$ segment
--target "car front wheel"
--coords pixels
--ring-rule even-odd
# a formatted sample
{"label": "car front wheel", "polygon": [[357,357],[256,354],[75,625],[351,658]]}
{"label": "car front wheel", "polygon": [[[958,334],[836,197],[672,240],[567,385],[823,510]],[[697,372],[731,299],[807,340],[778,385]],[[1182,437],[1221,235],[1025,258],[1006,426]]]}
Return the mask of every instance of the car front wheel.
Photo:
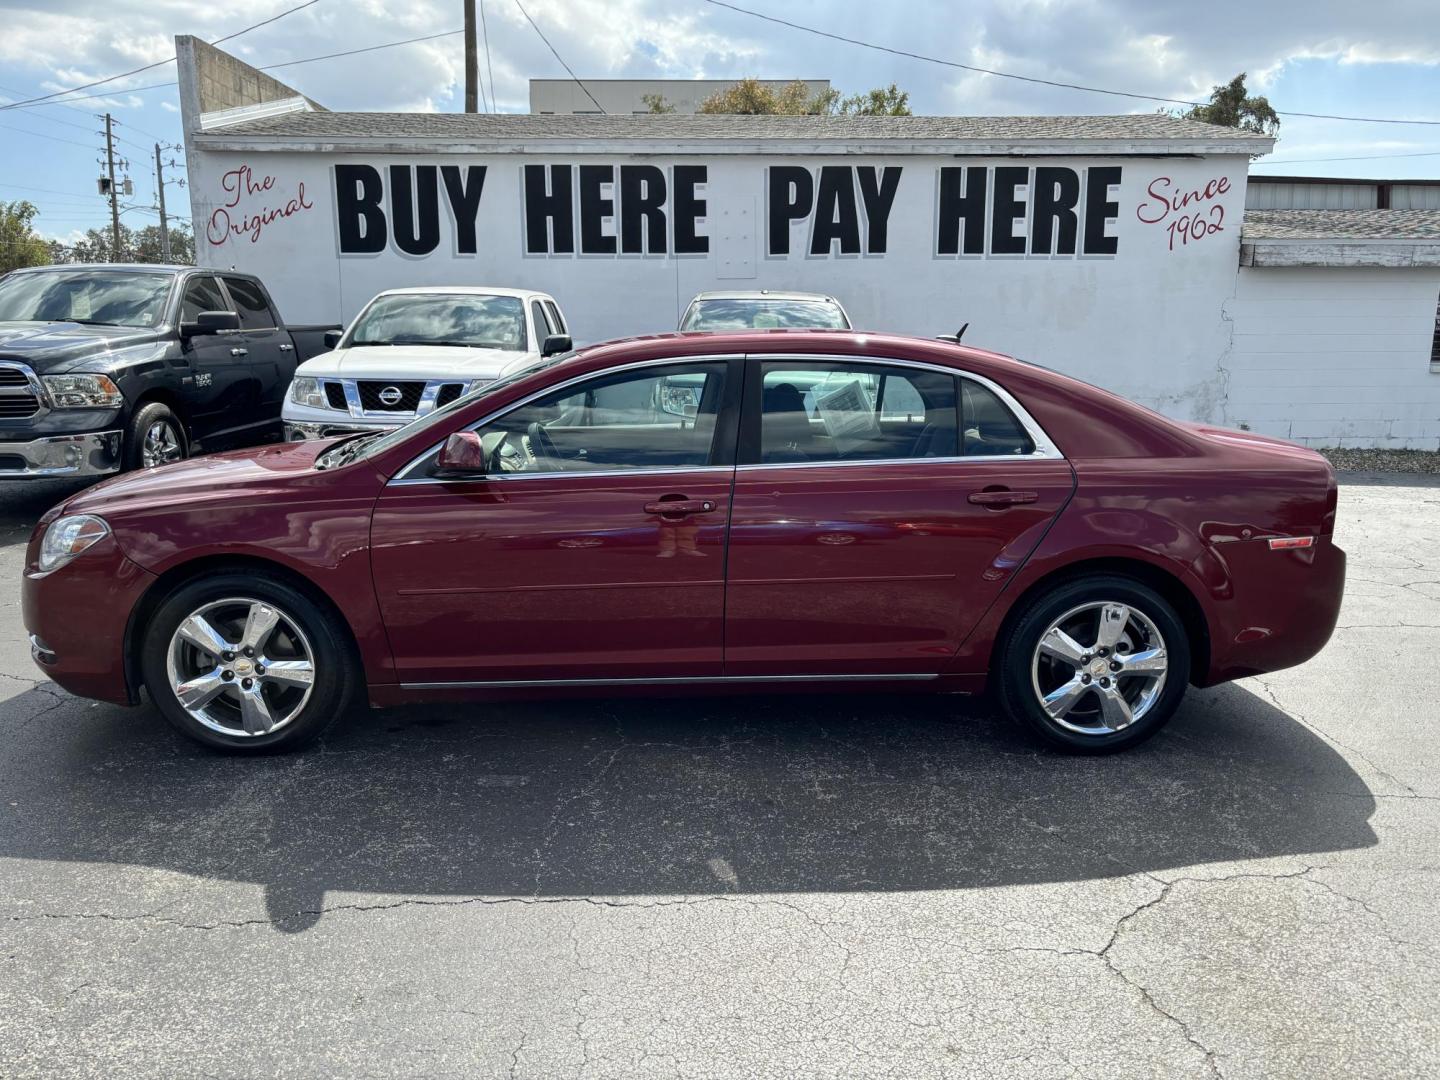
{"label": "car front wheel", "polygon": [[227,573],[195,580],[180,587],[161,604],[148,628],[140,662],[150,696],[167,720],[189,737],[211,747],[239,754],[293,750],[315,739],[347,709],[357,676],[340,619],[287,582],[260,574]]}
{"label": "car front wheel", "polygon": [[1052,745],[1071,752],[1106,753],[1131,747],[1155,734],[1173,716],[1185,691],[1191,663],[1188,636],[1174,608],[1156,591],[1135,580],[1117,575],[1099,575],[1062,584],[1032,600],[1002,641],[997,676],[1000,703],[1007,713]]}

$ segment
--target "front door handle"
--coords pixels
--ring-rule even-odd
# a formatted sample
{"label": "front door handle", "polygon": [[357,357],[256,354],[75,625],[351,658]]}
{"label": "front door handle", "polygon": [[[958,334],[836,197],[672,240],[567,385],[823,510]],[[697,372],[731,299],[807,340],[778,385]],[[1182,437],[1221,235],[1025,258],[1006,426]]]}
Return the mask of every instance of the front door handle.
{"label": "front door handle", "polygon": [[994,508],[1002,508],[1015,505],[1032,503],[1038,501],[1038,493],[1033,491],[1021,491],[1005,489],[998,490],[986,490],[974,493],[968,497],[968,501],[973,504]]}
{"label": "front door handle", "polygon": [[673,516],[678,517],[712,512],[716,508],[716,504],[710,500],[663,499],[644,504],[645,513],[669,517]]}
{"label": "front door handle", "polygon": [[248,355],[248,350],[242,347],[232,347],[230,350],[230,354],[234,357],[240,357]]}
{"label": "front door handle", "polygon": [[279,351],[288,352],[293,350],[293,345],[283,343],[278,346]]}

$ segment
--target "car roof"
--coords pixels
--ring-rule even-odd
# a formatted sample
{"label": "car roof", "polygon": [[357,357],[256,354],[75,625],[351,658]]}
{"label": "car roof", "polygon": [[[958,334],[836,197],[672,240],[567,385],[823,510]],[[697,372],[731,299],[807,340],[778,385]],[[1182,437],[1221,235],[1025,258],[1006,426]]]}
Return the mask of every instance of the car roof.
{"label": "car roof", "polygon": [[31,267],[17,268],[16,272],[32,273],[37,272],[61,272],[65,271],[76,272],[92,271],[123,272],[167,272],[172,273],[190,270],[203,269],[188,265],[172,264],[102,263],[63,263]]}
{"label": "car roof", "polygon": [[430,294],[489,295],[520,298],[541,297],[552,300],[549,294],[535,290],[500,287],[461,285],[432,285],[394,288],[380,291],[376,296],[395,295],[423,295]]}
{"label": "car roof", "polygon": [[760,299],[839,303],[833,295],[807,292],[763,289],[761,290],[718,290],[701,292],[692,299],[692,303],[702,301],[725,299],[734,300]]}

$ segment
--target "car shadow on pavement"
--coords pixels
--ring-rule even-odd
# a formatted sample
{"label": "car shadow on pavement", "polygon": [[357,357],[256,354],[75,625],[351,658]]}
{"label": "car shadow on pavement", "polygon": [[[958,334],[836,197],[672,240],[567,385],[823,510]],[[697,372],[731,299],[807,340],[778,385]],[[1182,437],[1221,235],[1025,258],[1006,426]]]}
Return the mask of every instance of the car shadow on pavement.
{"label": "car shadow on pavement", "polygon": [[316,924],[334,891],[436,897],[711,894],[928,890],[1097,879],[1226,860],[1302,855],[1372,846],[1374,800],[1360,776],[1314,732],[1242,687],[1192,691],[1173,724],[1151,742],[1117,757],[1077,758],[1047,752],[980,707],[938,697],[827,696],[560,702],[414,708],[356,714],[309,752],[264,759],[224,758],[187,743],[148,708],[54,707],[55,695],[36,689],[6,704],[11,716],[36,716],[7,732],[0,770],[8,807],[0,857],[130,864],[265,887],[268,916],[277,930],[298,932]]}

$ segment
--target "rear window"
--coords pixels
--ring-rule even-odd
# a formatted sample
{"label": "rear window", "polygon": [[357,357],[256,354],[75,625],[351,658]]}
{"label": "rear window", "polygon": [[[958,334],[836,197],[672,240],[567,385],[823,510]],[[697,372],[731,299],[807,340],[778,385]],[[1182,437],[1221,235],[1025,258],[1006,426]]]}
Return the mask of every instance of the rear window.
{"label": "rear window", "polygon": [[692,331],[730,331],[752,329],[850,329],[842,309],[834,301],[736,298],[730,299],[695,300],[688,310],[680,329]]}

